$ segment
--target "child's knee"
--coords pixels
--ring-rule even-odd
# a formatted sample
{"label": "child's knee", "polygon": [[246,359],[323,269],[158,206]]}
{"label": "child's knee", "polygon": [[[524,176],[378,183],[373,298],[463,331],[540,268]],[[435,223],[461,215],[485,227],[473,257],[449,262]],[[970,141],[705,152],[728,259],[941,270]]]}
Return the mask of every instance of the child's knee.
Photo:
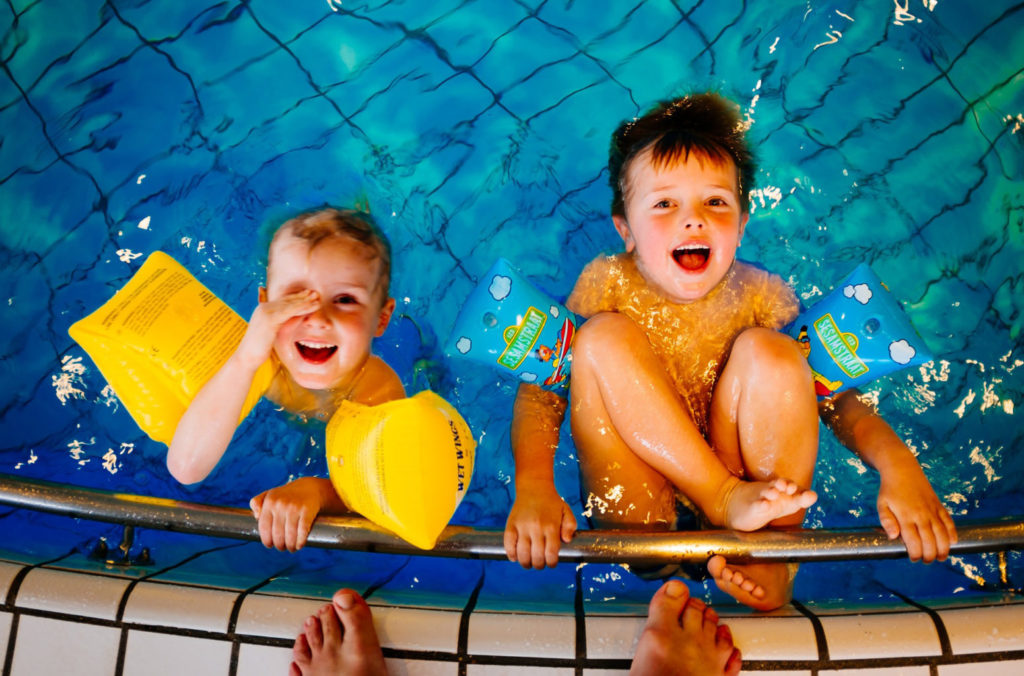
{"label": "child's knee", "polygon": [[755,327],[746,330],[738,337],[734,345],[731,358],[738,356],[756,366],[758,370],[767,369],[778,379],[791,378],[801,382],[805,381],[810,385],[812,378],[809,366],[797,342],[789,336],[767,328]]}
{"label": "child's knee", "polygon": [[603,312],[590,317],[578,330],[573,342],[574,364],[578,361],[588,361],[593,358],[605,361],[610,353],[618,350],[639,338],[646,340],[645,336],[630,318],[615,312]]}

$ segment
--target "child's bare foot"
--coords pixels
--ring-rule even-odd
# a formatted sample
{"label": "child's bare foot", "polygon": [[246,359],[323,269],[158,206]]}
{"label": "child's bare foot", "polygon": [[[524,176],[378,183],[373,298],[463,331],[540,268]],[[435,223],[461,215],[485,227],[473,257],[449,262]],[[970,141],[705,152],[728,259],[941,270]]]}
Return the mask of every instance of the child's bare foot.
{"label": "child's bare foot", "polygon": [[731,633],[726,625],[718,625],[718,615],[698,599],[690,599],[687,587],[680,580],[669,580],[656,592],[650,604],[648,620],[639,640],[630,673],[639,675],[652,674],[676,676],[734,676],[739,673],[741,662],[740,651],[734,647]]}
{"label": "child's bare foot", "polygon": [[728,564],[723,556],[715,555],[708,561],[707,568],[719,589],[746,605],[761,611],[773,610],[785,604],[791,599],[793,578],[788,564],[749,564],[741,566]]}
{"label": "child's bare foot", "polygon": [[723,505],[724,525],[729,528],[741,531],[754,531],[767,525],[776,519],[796,513],[808,507],[818,499],[816,493],[809,489],[803,489],[796,483],[787,479],[780,478],[769,481],[743,481],[738,479],[727,488],[722,501]]}
{"label": "child's bare foot", "polygon": [[293,646],[293,662],[290,669],[290,676],[336,676],[340,675],[379,676],[386,674],[384,659],[374,627],[369,607],[357,593],[348,589],[342,589],[335,593],[331,605],[325,605],[317,614],[307,618]]}

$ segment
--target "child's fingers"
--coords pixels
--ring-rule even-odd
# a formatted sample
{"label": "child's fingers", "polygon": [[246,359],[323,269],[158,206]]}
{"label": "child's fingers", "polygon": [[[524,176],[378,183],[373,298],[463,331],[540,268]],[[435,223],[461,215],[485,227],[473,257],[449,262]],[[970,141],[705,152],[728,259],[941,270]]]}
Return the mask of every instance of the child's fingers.
{"label": "child's fingers", "polygon": [[560,532],[561,540],[566,543],[570,543],[577,529],[577,523],[574,515],[568,505],[563,505],[563,515]]}
{"label": "child's fingers", "polygon": [[251,499],[249,505],[251,510],[256,518],[259,519],[262,509],[263,502],[266,495],[266,490]]}
{"label": "child's fingers", "polygon": [[958,537],[955,524],[949,512],[940,504],[939,511],[939,519],[946,531],[950,544],[954,544],[958,542]]}
{"label": "child's fingers", "polygon": [[547,567],[556,567],[558,563],[558,554],[560,549],[561,541],[558,533],[555,529],[551,529],[551,532],[547,533],[544,539],[544,562]]}
{"label": "child's fingers", "polygon": [[543,569],[546,564],[546,538],[541,534],[531,538],[530,554],[532,567],[537,570]]}
{"label": "child's fingers", "polygon": [[315,309],[319,300],[319,295],[314,291],[308,289],[293,294],[289,294],[275,301],[269,302],[266,307],[269,312],[273,315],[285,317],[295,316],[308,313]]}
{"label": "child's fingers", "polygon": [[514,527],[507,525],[504,534],[504,546],[507,558],[511,562],[515,562],[517,559],[517,533]]}
{"label": "child's fingers", "polygon": [[924,562],[929,563],[935,560],[941,544],[938,539],[936,530],[931,525],[931,523],[918,524],[917,528],[921,537],[922,553],[922,558]]}
{"label": "child's fingers", "polygon": [[898,521],[890,509],[884,505],[879,505],[879,514],[880,524],[890,540],[895,539],[900,536],[900,526]]}
{"label": "child's fingers", "polygon": [[265,547],[269,548],[273,547],[273,536],[272,532],[273,526],[273,515],[272,511],[267,511],[262,513],[258,520],[258,529],[261,542]]}
{"label": "child's fingers", "polygon": [[296,518],[290,521],[287,536],[287,546],[289,551],[296,551],[305,546],[312,525],[313,519],[308,516],[304,510]]}
{"label": "child's fingers", "polygon": [[911,561],[917,561],[921,559],[922,555],[922,543],[920,535],[916,527],[912,526],[901,529],[901,535],[908,552],[908,556]]}

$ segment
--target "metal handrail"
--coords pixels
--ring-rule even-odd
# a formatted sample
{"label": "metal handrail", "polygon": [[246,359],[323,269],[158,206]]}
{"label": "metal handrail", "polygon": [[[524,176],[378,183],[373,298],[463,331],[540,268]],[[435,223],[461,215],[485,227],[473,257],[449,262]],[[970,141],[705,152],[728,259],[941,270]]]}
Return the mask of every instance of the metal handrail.
{"label": "metal handrail", "polygon": [[[560,546],[559,559],[564,562],[644,563],[701,562],[718,553],[735,562],[795,562],[893,558],[906,557],[906,549],[900,540],[890,540],[880,528],[828,530],[792,528],[745,533],[723,530],[648,532],[621,530],[579,530],[571,543]],[[256,522],[248,509],[212,505],[106,491],[0,474],[0,504],[77,518],[172,531],[246,540],[260,540]],[[319,517],[313,525],[306,546],[385,553],[500,560],[506,558],[502,530],[449,526],[444,530],[433,550],[421,550],[362,517]],[[953,553],[988,552],[1024,549],[1024,516],[1001,521],[958,525],[959,541],[950,548]]]}

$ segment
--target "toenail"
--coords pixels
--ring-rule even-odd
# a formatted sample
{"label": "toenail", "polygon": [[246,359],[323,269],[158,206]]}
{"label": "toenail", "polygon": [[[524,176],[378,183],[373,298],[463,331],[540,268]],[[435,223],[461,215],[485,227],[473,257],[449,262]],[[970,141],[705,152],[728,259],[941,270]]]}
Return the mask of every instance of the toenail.
{"label": "toenail", "polygon": [[336,593],[334,599],[336,604],[344,610],[351,610],[355,605],[355,596],[350,592],[345,591]]}
{"label": "toenail", "polygon": [[668,597],[677,599],[683,596],[683,595],[686,590],[685,584],[678,580],[673,579],[667,582],[665,589],[665,592]]}

